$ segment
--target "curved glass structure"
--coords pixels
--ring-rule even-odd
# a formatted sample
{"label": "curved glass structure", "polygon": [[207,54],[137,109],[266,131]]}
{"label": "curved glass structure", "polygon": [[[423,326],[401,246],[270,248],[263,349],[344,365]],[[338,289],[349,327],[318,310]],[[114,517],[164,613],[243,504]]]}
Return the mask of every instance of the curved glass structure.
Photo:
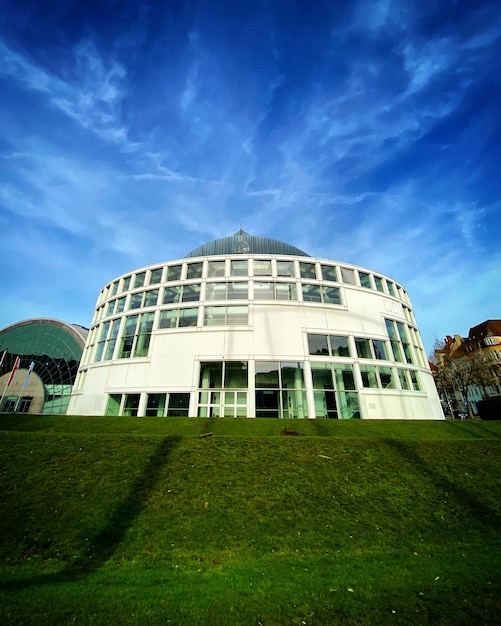
{"label": "curved glass structure", "polygon": [[303,251],[289,244],[276,240],[264,237],[251,235],[241,229],[231,237],[226,237],[209,242],[191,251],[185,258],[194,257],[200,257],[231,254],[272,254],[298,256],[310,256]]}
{"label": "curved glass structure", "polygon": [[[4,355],[0,371],[2,400],[1,411],[38,412],[48,414],[64,414],[67,408],[88,332],[85,328],[50,319],[32,319],[17,323],[0,331],[0,357]],[[18,369],[10,385],[7,384],[17,362]]]}

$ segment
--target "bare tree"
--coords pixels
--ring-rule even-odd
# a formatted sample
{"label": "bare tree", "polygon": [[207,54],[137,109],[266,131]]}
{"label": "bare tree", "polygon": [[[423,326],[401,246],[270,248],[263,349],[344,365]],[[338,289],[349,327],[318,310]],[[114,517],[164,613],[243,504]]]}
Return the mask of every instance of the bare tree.
{"label": "bare tree", "polygon": [[498,378],[492,362],[487,359],[485,355],[468,341],[457,338],[456,341],[435,342],[432,359],[436,367],[434,375],[438,389],[443,391],[447,398],[447,391],[459,392],[466,404],[467,412],[470,418],[473,417],[471,405],[467,389],[473,385],[477,385],[483,389],[487,386],[498,384]]}

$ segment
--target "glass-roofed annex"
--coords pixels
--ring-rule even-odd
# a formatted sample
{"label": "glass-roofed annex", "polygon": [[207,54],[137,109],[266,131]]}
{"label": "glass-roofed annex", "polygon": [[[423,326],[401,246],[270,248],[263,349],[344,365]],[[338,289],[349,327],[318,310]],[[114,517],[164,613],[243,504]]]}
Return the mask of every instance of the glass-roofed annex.
{"label": "glass-roofed annex", "polygon": [[444,419],[408,295],[403,287],[389,278],[360,267],[312,257],[289,244],[240,232],[201,246],[182,259],[140,269],[112,280],[100,293],[68,412],[73,414],[212,417]]}
{"label": "glass-roofed annex", "polygon": [[23,321],[7,327],[0,331],[0,359],[3,359],[0,370],[0,392],[2,396],[0,412],[12,412],[62,414],[66,412],[89,329],[52,319],[37,318]]}

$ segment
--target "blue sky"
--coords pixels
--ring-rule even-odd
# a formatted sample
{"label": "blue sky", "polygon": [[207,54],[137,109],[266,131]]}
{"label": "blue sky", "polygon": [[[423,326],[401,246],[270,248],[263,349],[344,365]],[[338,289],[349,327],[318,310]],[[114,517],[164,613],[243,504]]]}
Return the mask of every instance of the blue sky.
{"label": "blue sky", "polygon": [[501,9],[499,1],[406,1],[258,0],[247,3],[212,0],[132,1],[0,0],[0,274],[2,278],[0,328],[29,317],[52,317],[89,327],[97,294],[110,279],[148,264],[180,258],[202,243],[235,233],[241,225],[250,233],[287,241],[315,256],[356,264],[386,274],[406,286],[427,348],[447,334],[467,334],[469,328],[485,320],[501,318]]}

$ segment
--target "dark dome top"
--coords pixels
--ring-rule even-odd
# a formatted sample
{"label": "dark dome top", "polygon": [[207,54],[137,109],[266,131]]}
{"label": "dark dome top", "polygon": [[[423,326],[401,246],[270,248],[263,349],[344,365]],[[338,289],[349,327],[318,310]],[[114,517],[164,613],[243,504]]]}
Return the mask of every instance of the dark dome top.
{"label": "dark dome top", "polygon": [[274,239],[258,236],[251,235],[241,229],[232,236],[214,240],[199,247],[191,251],[185,258],[191,257],[210,256],[230,254],[264,254],[302,256],[310,256],[303,251],[289,244]]}

